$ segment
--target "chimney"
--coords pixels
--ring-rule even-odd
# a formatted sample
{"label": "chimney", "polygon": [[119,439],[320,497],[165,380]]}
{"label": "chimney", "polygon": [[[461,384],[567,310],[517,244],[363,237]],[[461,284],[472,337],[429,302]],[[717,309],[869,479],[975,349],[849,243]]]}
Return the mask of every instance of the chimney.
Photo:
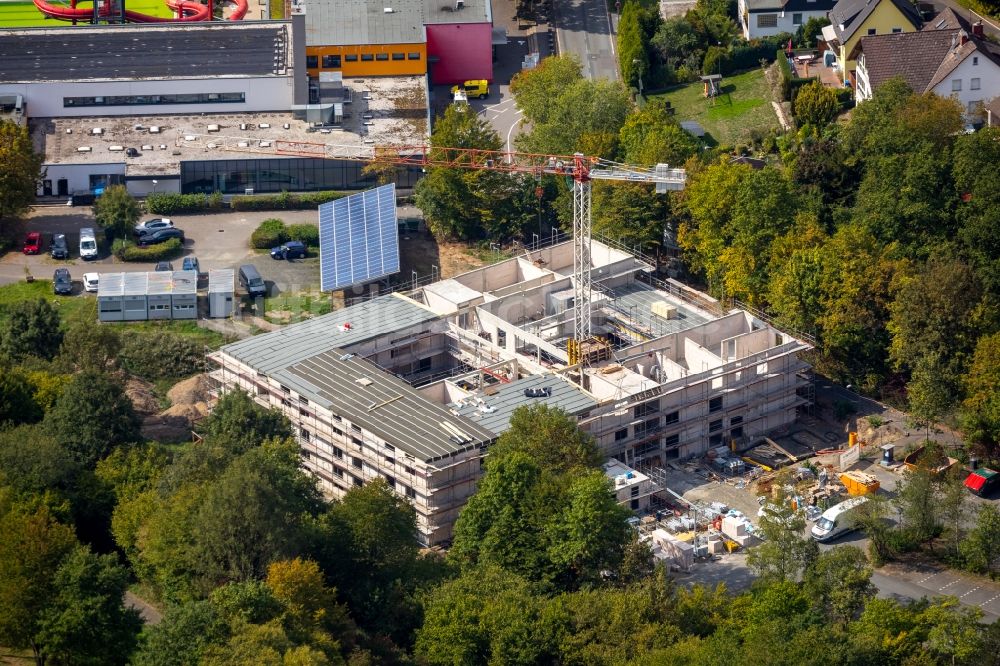
{"label": "chimney", "polygon": [[964,30],[959,33],[960,37],[959,38],[959,46],[964,45],[969,41],[968,32],[967,34]]}
{"label": "chimney", "polygon": [[972,24],[972,32],[973,36],[980,39],[984,39],[984,29],[982,21],[978,21]]}

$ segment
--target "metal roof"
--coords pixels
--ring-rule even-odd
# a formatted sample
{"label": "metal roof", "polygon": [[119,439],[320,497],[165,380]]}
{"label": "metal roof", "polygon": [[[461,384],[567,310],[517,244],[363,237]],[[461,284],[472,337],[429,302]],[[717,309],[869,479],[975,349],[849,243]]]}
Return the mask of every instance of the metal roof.
{"label": "metal roof", "polygon": [[479,448],[493,439],[493,433],[470,420],[454,415],[447,407],[429,400],[408,384],[368,361],[339,349],[330,349],[272,374],[273,378],[314,402],[420,460],[431,462],[464,451]]}
{"label": "metal roof", "polygon": [[235,273],[234,269],[212,269],[209,273],[208,293],[233,293],[235,290]]}
{"label": "metal roof", "polygon": [[148,276],[146,272],[132,272],[123,274],[123,296],[143,296],[147,295]]}
{"label": "metal roof", "polygon": [[164,271],[152,272],[147,273],[147,286],[146,295],[168,295],[172,293],[173,286],[172,283],[172,273]]}
{"label": "metal roof", "polygon": [[185,271],[174,271],[171,275],[171,279],[172,293],[176,295],[196,295],[197,291],[198,277],[197,272],[190,270]]}
{"label": "metal roof", "polygon": [[223,352],[266,374],[270,374],[330,350],[346,347],[390,333],[437,319],[438,314],[412,300],[395,293],[380,297],[268,333],[255,336],[223,347]]}
{"label": "metal roof", "polygon": [[119,297],[123,295],[124,291],[124,273],[110,273],[100,274],[98,285],[98,297]]}
{"label": "metal roof", "polygon": [[[482,394],[448,405],[460,414],[499,436],[509,429],[513,412],[519,407],[543,403],[551,407],[557,407],[572,415],[577,416],[598,406],[597,400],[562,376],[550,374],[533,376],[508,383],[491,386],[486,395]],[[549,395],[530,397],[524,392],[531,389],[540,390],[548,389]]]}
{"label": "metal roof", "polygon": [[303,0],[299,6],[304,9],[306,18],[306,42],[308,46],[404,44],[425,42],[424,25],[433,24],[492,22],[490,0],[465,0],[462,9],[456,9],[456,0]]}
{"label": "metal roof", "polygon": [[0,30],[0,82],[41,81],[119,80],[256,76],[270,76],[283,73],[289,62],[291,50],[290,24],[286,22],[262,24],[233,22],[195,23],[180,23],[109,26],[64,26],[53,28]]}

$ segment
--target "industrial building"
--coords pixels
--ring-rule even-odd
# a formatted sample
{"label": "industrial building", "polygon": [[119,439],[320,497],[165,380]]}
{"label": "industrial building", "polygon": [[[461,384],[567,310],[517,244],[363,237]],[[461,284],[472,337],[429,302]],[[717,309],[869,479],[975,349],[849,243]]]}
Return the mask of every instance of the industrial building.
{"label": "industrial building", "polygon": [[323,72],[341,72],[344,77],[369,76],[429,75],[434,84],[450,84],[472,79],[492,80],[493,33],[491,0],[292,0],[293,14],[305,15],[307,68],[311,76],[317,77]]}
{"label": "industrial building", "polygon": [[382,478],[415,505],[421,537],[428,545],[448,541],[458,512],[475,489],[489,444],[505,431],[515,408],[539,403],[562,408],[595,438],[604,454],[635,470],[653,468],[724,445],[742,451],[770,432],[790,424],[811,400],[810,366],[799,358],[811,342],[778,330],[760,316],[723,304],[676,281],[661,282],[651,277],[652,266],[643,258],[596,240],[592,245],[592,329],[601,342],[578,352],[582,362],[571,365],[573,243],[558,243],[403,294],[392,293],[310,320],[225,346],[210,356],[218,367],[212,374],[223,389],[239,387],[287,415],[297,430],[305,465],[333,497],[374,478]]}

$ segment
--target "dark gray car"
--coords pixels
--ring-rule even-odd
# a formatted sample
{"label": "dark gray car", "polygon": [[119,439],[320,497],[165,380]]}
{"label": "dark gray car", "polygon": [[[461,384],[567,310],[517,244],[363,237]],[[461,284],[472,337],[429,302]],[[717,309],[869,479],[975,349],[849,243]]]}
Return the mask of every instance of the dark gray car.
{"label": "dark gray car", "polygon": [[55,294],[60,295],[68,295],[72,293],[72,280],[69,270],[65,268],[58,268],[54,271],[53,280],[53,289]]}
{"label": "dark gray car", "polygon": [[65,235],[61,234],[53,234],[50,249],[50,256],[55,259],[67,259],[69,256],[68,246]]}

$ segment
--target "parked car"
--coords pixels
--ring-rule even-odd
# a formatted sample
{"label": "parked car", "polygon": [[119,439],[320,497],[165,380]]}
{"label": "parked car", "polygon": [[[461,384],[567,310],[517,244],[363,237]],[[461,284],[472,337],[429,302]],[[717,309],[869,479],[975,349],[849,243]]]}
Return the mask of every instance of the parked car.
{"label": "parked car", "polygon": [[83,285],[86,292],[97,292],[99,285],[99,274],[91,272],[83,274]]}
{"label": "parked car", "polygon": [[171,228],[173,227],[173,222],[168,218],[154,218],[140,223],[135,226],[134,230],[135,236],[141,236],[160,229]]}
{"label": "parked car", "polygon": [[29,232],[26,237],[23,247],[23,252],[25,255],[34,254],[39,254],[41,250],[41,234],[38,232]]}
{"label": "parked car", "polygon": [[489,84],[487,80],[470,80],[463,82],[462,86],[456,85],[451,88],[452,95],[461,90],[470,98],[475,97],[482,99],[489,96]]}
{"label": "parked car", "polygon": [[85,260],[98,259],[98,250],[96,238],[93,228],[81,228],[80,233],[80,242],[79,246],[81,259]]}
{"label": "parked car", "polygon": [[160,261],[155,265],[154,272],[173,272],[174,269],[172,263],[168,261]]}
{"label": "parked car", "polygon": [[60,295],[68,295],[72,293],[72,280],[69,270],[65,268],[58,268],[54,271],[53,278],[53,289],[55,294]]}
{"label": "parked car", "polygon": [[65,235],[61,234],[53,234],[50,249],[50,257],[57,259],[67,259],[69,256],[68,246]]}
{"label": "parked car", "polygon": [[307,248],[305,244],[299,241],[289,241],[280,246],[275,247],[270,250],[270,256],[274,259],[282,259],[303,258],[307,256]]}
{"label": "parked car", "polygon": [[238,274],[238,279],[240,284],[246,291],[249,296],[253,298],[261,296],[266,296],[267,292],[266,284],[255,267],[248,264],[240,267]]}
{"label": "parked car", "polygon": [[817,541],[823,542],[832,540],[857,528],[857,508],[868,501],[867,496],[859,496],[840,503],[826,510],[813,526],[811,530],[812,537]]}
{"label": "parked car", "polygon": [[138,237],[138,243],[142,246],[161,243],[173,238],[178,238],[183,245],[184,239],[184,233],[179,229],[172,227],[168,227],[155,230]]}
{"label": "parked car", "polygon": [[193,271],[200,275],[200,264],[198,258],[195,256],[188,256],[183,258],[182,266],[181,270],[188,271]]}

